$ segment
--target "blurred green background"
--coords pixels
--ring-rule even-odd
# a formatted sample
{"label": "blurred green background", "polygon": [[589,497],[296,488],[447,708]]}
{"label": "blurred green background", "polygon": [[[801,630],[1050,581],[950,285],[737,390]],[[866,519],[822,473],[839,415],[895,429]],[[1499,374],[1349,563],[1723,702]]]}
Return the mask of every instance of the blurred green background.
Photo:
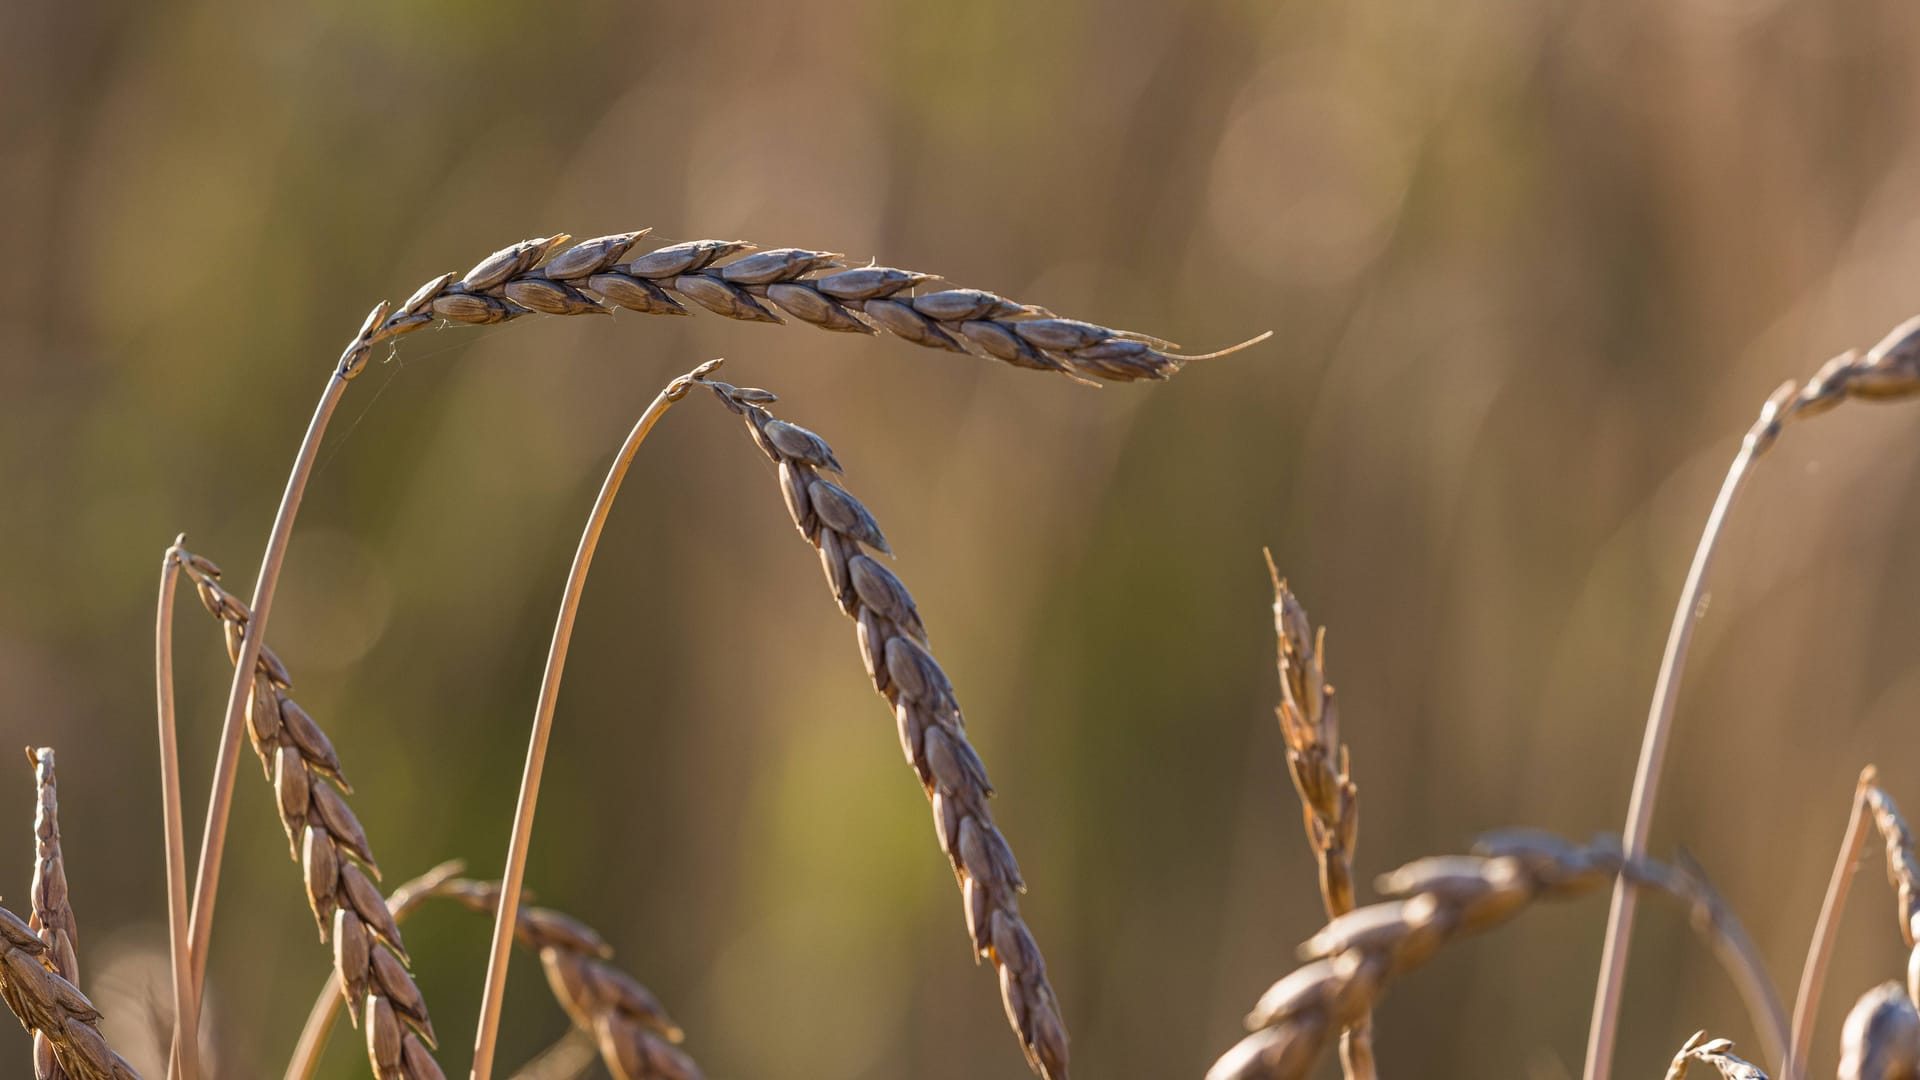
{"label": "blurred green background", "polygon": [[[150,1070],[165,918],[150,671],[153,590],[161,551],[179,530],[245,594],[310,403],[367,306],[524,236],[655,226],[662,241],[713,236],[839,250],[1210,349],[1272,327],[1275,340],[1156,385],[1097,389],[898,343],[711,319],[539,320],[418,334],[353,384],[308,495],[270,634],[359,788],[354,804],[393,883],[453,855],[498,873],[553,609],[587,504],[632,417],[665,379],[712,355],[830,440],[893,542],[1001,792],[996,811],[1032,886],[1024,907],[1048,958],[1083,1077],[1199,1077],[1320,915],[1277,729],[1265,544],[1323,623],[1362,796],[1362,876],[1522,822],[1581,836],[1618,825],[1671,603],[1720,472],[1767,392],[1920,308],[1920,8],[1893,0],[1082,2],[679,4],[449,2],[4,4],[0,75],[0,745],[55,744],[86,987],[110,1009],[109,1035]],[[687,1047],[715,1078],[1024,1077],[989,971],[969,964],[958,899],[887,715],[756,450],[709,400],[674,411],[644,450],[603,544],[568,670],[528,884],[602,931],[690,1032]],[[1788,433],[1735,516],[1682,706],[1655,849],[1694,851],[1741,910],[1783,984],[1797,971],[1859,765],[1878,760],[1894,795],[1920,807],[1915,530],[1920,411],[1856,406]],[[1605,904],[1587,900],[1451,951],[1393,991],[1376,1024],[1389,1077],[1577,1074]],[[210,1026],[223,1077],[276,1076],[328,964],[252,759],[243,760],[212,960]],[[1733,992],[1669,906],[1642,915],[1619,1075],[1650,1076],[1700,1026],[1759,1050]],[[451,908],[420,915],[406,932],[454,1074],[465,1072],[487,927]],[[214,625],[185,597],[177,620],[188,818],[196,839],[228,668]],[[1830,1068],[1841,1012],[1904,962],[1877,869],[1868,867],[1835,964],[1815,1069]],[[566,1029],[527,956],[511,981],[502,1063],[522,1061]],[[31,772],[23,761],[0,773],[15,832],[0,892],[19,911],[30,879]],[[337,1033],[326,1076],[365,1075],[359,1039]]]}

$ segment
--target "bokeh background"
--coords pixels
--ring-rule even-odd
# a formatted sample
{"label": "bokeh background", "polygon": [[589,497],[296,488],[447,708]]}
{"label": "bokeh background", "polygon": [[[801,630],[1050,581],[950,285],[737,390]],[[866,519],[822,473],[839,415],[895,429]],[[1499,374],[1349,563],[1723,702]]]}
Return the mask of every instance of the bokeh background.
{"label": "bokeh background", "polygon": [[[418,334],[353,384],[307,498],[270,635],[359,785],[354,802],[392,883],[454,855],[497,874],[552,614],[583,515],[611,452],[657,386],[706,356],[784,395],[784,414],[827,435],[891,537],[1001,792],[996,809],[1033,888],[1027,901],[1087,1077],[1195,1077],[1238,1036],[1240,1016],[1321,920],[1281,753],[1264,544],[1323,623],[1362,796],[1364,876],[1515,823],[1582,835],[1617,827],[1672,600],[1720,472],[1766,393],[1920,308],[1920,8],[1893,0],[1074,2],[680,4],[452,2],[5,4],[0,78],[0,745],[55,744],[86,986],[113,1011],[109,1032],[150,1068],[165,916],[149,639],[159,553],[180,530],[245,592],[312,398],[367,306],[524,236],[656,226],[662,241],[712,236],[840,250],[1211,349],[1272,328],[1273,341],[1155,385],[1099,389],[890,341],[700,319],[543,320]],[[529,885],[601,930],[690,1032],[688,1048],[715,1078],[1023,1077],[990,974],[969,962],[957,896],[883,707],[756,450],[710,401],[689,401],[644,449],[603,545],[568,669]],[[1694,852],[1740,909],[1783,985],[1795,977],[1859,766],[1877,760],[1894,794],[1919,807],[1918,410],[1853,406],[1788,433],[1735,514],[1684,698],[1654,846]],[[1577,1074],[1605,901],[1539,911],[1399,985],[1377,1020],[1386,1076]],[[212,961],[210,1033],[225,1077],[277,1076],[327,964],[252,758],[243,761]],[[1758,1048],[1735,995],[1671,907],[1641,916],[1619,1075],[1651,1075],[1700,1026]],[[453,1073],[464,1073],[483,965],[483,921],[442,909],[406,929]],[[184,597],[177,636],[189,822],[196,838],[228,668],[213,624]],[[1868,866],[1834,968],[1815,1069],[1831,1068],[1841,1012],[1903,963],[1886,893]],[[515,963],[501,1057],[523,1061],[567,1029],[526,956]],[[0,769],[15,832],[0,894],[23,907],[30,868],[30,769]],[[337,1032],[326,1076],[365,1075],[359,1039]],[[0,1032],[0,1051],[24,1069],[24,1038]]]}

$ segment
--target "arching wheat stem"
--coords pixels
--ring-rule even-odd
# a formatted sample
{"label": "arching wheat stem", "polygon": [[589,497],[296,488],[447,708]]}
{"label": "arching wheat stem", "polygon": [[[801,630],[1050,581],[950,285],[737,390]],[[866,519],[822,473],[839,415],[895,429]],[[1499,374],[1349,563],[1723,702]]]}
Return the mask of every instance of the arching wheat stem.
{"label": "arching wheat stem", "polygon": [[[1920,396],[1920,316],[1898,326],[1867,353],[1849,352],[1830,360],[1805,385],[1785,384],[1768,399],[1737,453],[1712,508],[1677,603],[1647,719],[1629,805],[1625,839],[1628,858],[1644,858],[1681,681],[1704,586],[1727,517],[1750,476],[1754,463],[1774,444],[1787,422],[1825,412],[1848,400],[1893,401]],[[1607,1080],[1610,1072],[1636,901],[1635,894],[1624,881],[1616,883],[1612,897],[1588,1043],[1584,1080]]]}
{"label": "arching wheat stem", "polygon": [[184,535],[164,552],[156,617],[156,689],[163,832],[166,854],[168,932],[174,1024],[168,1075],[183,1080],[198,1080],[198,1011],[191,981],[184,829],[181,800],[173,673],[172,626]]}
{"label": "arching wheat stem", "polygon": [[716,359],[669,383],[643,412],[615,458],[591,510],[567,578],[543,676],[502,879],[502,891],[489,952],[488,970],[474,1045],[472,1080],[490,1080],[507,972],[546,753],[570,640],[594,553],[625,474],[649,431],[674,403],[685,397],[699,378],[720,365]]}

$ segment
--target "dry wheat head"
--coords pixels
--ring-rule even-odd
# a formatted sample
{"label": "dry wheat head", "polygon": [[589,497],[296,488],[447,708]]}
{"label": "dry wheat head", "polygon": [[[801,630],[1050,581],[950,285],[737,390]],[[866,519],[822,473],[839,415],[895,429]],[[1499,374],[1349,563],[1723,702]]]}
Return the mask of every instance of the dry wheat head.
{"label": "dry wheat head", "polygon": [[[28,923],[48,946],[47,960],[53,972],[78,985],[79,978],[76,949],[77,924],[70,900],[59,831],[55,752],[50,746],[26,751],[35,773],[36,802],[35,819],[35,862],[31,890],[31,914]],[[36,1080],[69,1080],[69,1073],[58,1061],[51,1040],[37,1031],[34,1038],[34,1064]]]}
{"label": "dry wheat head", "polygon": [[73,983],[50,969],[52,951],[31,926],[4,908],[0,908],[0,997],[28,1031],[45,1036],[59,1065],[75,1080],[140,1080],[134,1069],[109,1047],[97,1028],[102,1014]]}
{"label": "dry wheat head", "polygon": [[1673,1060],[1666,1075],[1666,1080],[1686,1080],[1691,1065],[1700,1062],[1714,1067],[1724,1080],[1769,1080],[1763,1070],[1733,1053],[1734,1044],[1730,1040],[1722,1039],[1707,1040],[1703,1030],[1692,1036]]}

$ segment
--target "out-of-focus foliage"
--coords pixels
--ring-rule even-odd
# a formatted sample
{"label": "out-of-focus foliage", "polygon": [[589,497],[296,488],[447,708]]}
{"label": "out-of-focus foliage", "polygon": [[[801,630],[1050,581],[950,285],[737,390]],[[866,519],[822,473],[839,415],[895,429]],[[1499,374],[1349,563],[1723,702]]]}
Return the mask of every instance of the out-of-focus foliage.
{"label": "out-of-focus foliage", "polygon": [[[1328,636],[1361,801],[1360,878],[1514,822],[1578,834],[1617,826],[1670,602],[1723,462],[1769,389],[1920,308],[1920,9],[1893,1],[1078,3],[651,5],[611,3],[13,3],[0,37],[0,739],[59,748],[67,861],[92,990],[128,1053],[141,1054],[164,910],[149,664],[153,576],[176,531],[232,570],[243,593],[313,395],[369,304],[523,236],[637,228],[842,250],[1210,349],[1272,327],[1275,341],[1159,385],[1097,389],[890,342],[703,319],[550,320],[415,335],[353,386],[306,501],[271,636],[344,758],[383,866],[402,878],[451,855],[497,873],[557,590],[603,462],[658,384],[711,354],[830,439],[890,535],[989,767],[1085,1077],[1198,1076],[1318,920],[1318,897],[1281,756],[1264,543]],[[647,445],[611,524],[575,642],[529,879],[543,899],[600,927],[689,1030],[689,1047],[715,1077],[1021,1076],[989,975],[969,965],[959,907],[889,720],[761,458],[711,403],[688,402]],[[1901,556],[1919,521],[1920,418],[1863,407],[1795,431],[1769,459],[1735,520],[1684,701],[1656,851],[1684,843],[1713,871],[1782,977],[1798,964],[1858,767],[1874,758],[1896,796],[1918,792],[1920,565]],[[1561,1075],[1578,1063],[1603,911],[1596,903],[1541,913],[1408,979],[1376,1016],[1388,1076]],[[264,785],[243,771],[212,962],[211,1035],[227,1076],[275,1075],[326,969]],[[1649,1076],[1700,1026],[1752,1045],[1735,997],[1671,911],[1645,915],[1630,984],[1622,1072]],[[464,1068],[485,928],[460,914],[426,913],[407,933],[454,1072]],[[227,670],[216,629],[187,600],[178,617],[189,821],[196,835]],[[1898,973],[1878,910],[1848,924],[1820,1046],[1855,988]],[[524,1059],[565,1027],[524,961],[510,994],[502,1057]],[[0,771],[15,831],[0,896],[23,899],[31,865],[31,773]],[[355,1039],[337,1038],[327,1076],[364,1074]]]}

